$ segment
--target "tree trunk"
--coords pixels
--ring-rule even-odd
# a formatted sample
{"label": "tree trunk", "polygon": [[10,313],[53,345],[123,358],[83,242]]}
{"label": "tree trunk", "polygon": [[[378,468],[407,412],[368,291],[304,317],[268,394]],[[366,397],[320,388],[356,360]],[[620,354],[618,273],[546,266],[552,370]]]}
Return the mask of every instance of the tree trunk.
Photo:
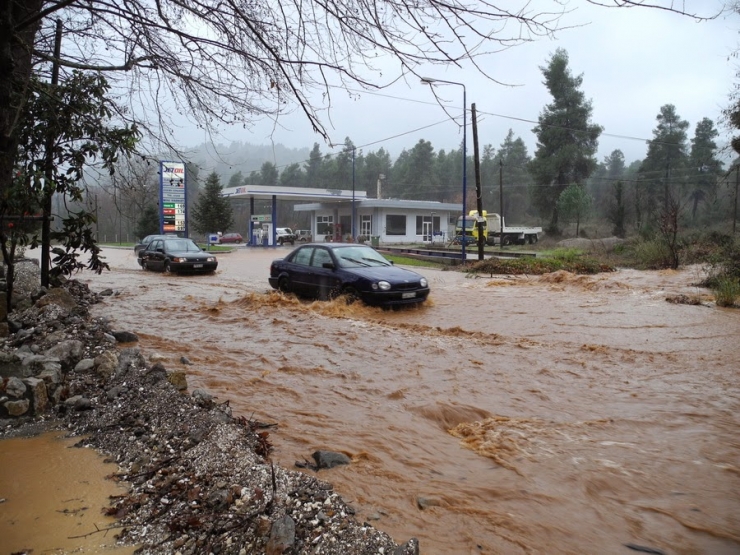
{"label": "tree trunk", "polygon": [[[27,21],[39,14],[43,4],[43,0],[26,0],[24,1],[5,1],[0,4],[0,199],[6,199],[8,189],[12,186],[18,142],[18,122],[27,100],[32,67],[32,49],[35,34],[40,25],[40,20],[20,28],[19,23]],[[12,253],[3,247],[3,258],[7,268],[6,273],[7,283],[6,301],[9,312],[12,292],[12,282],[14,274],[14,264]],[[6,227],[7,205],[0,204],[0,227]]]}

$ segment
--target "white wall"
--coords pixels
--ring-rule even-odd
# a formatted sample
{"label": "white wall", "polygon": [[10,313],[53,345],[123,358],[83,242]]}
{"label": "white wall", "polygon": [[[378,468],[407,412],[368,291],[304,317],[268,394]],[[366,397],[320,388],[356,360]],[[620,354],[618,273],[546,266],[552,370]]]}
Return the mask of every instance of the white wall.
{"label": "white wall", "polygon": [[[357,236],[361,234],[361,227],[362,215],[371,215],[372,225],[371,235],[380,237],[380,242],[386,244],[418,243],[422,242],[422,236],[416,234],[416,216],[432,217],[432,212],[428,210],[420,210],[393,208],[357,208],[356,213],[356,220],[355,224]],[[318,232],[318,217],[331,216],[334,224],[338,223],[341,216],[351,216],[351,209],[340,208],[316,211],[313,216],[312,226],[316,233],[314,240],[320,242],[324,242],[324,234]],[[405,217],[405,233],[401,235],[388,235],[386,225],[388,215]],[[445,238],[449,239],[454,231],[454,224],[451,231],[449,225],[451,215],[449,211],[434,211],[434,217],[439,217],[439,231],[445,232]],[[342,236],[346,237],[352,230],[342,230]]]}

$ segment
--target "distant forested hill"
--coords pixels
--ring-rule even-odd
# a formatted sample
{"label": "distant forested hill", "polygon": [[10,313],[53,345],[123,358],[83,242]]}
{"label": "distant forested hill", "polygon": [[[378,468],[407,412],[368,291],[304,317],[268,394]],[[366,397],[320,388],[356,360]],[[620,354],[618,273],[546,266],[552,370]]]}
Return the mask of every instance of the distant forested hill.
{"label": "distant forested hill", "polygon": [[211,171],[215,171],[220,176],[222,185],[226,186],[231,176],[240,171],[244,176],[248,176],[252,171],[259,171],[265,162],[270,162],[276,165],[279,172],[286,166],[295,163],[303,163],[309,159],[310,148],[295,149],[287,148],[281,144],[269,145],[257,145],[244,142],[233,142],[229,145],[221,144],[216,145],[205,143],[192,148],[187,151],[188,159],[200,167],[200,175],[206,175]]}

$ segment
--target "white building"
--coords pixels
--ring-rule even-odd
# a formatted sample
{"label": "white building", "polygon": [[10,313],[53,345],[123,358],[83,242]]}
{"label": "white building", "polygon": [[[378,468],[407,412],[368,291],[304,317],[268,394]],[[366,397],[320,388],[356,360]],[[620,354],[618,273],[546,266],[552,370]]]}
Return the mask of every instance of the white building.
{"label": "white building", "polygon": [[454,232],[455,222],[462,209],[461,204],[426,201],[363,198],[354,202],[354,230],[352,229],[353,213],[353,202],[344,200],[339,201],[298,204],[293,207],[296,212],[310,212],[312,225],[311,231],[315,241],[337,240],[346,240],[353,237],[364,237],[368,242],[388,244],[431,242],[445,242]]}
{"label": "white building", "polygon": [[[395,244],[429,242],[444,242],[453,236],[455,223],[462,210],[462,204],[424,201],[367,198],[365,191],[246,185],[233,188],[224,188],[222,195],[231,198],[250,199],[250,219],[254,212],[254,200],[272,200],[272,222],[275,218],[277,200],[290,200],[304,203],[294,205],[295,212],[310,212],[311,232],[314,241],[344,241],[363,236],[366,241],[374,243]],[[269,245],[275,245],[274,229],[270,223],[263,226],[270,237]],[[253,230],[250,222],[250,237]]]}

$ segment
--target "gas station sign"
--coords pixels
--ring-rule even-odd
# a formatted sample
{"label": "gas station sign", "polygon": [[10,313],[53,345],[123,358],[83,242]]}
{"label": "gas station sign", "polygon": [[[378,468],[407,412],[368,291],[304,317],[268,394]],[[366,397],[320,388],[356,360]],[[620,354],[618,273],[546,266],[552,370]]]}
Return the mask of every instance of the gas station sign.
{"label": "gas station sign", "polygon": [[186,174],[184,162],[166,161],[160,161],[160,229],[162,233],[175,233],[180,236],[187,236],[186,197]]}

